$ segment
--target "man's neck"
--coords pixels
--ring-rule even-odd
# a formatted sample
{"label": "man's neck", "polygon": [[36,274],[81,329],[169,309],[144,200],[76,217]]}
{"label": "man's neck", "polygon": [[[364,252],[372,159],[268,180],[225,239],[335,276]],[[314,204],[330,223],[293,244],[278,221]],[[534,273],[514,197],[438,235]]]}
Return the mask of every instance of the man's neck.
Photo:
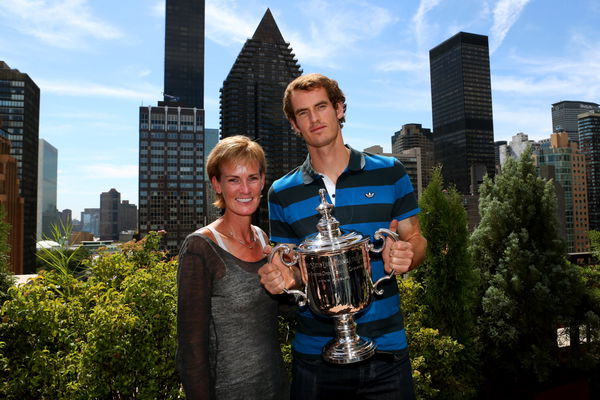
{"label": "man's neck", "polygon": [[340,141],[330,146],[315,148],[308,148],[311,159],[311,164],[314,170],[328,177],[335,184],[338,178],[348,165],[350,156],[350,152],[348,148],[344,146],[343,141]]}

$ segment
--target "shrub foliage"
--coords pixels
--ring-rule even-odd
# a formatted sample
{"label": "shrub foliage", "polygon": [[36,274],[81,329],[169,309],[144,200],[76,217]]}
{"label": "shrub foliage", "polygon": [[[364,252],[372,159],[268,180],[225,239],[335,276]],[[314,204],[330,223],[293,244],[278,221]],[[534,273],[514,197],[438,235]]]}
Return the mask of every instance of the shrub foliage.
{"label": "shrub foliage", "polygon": [[2,305],[0,330],[0,397],[8,399],[46,398],[51,399],[132,399],[183,398],[174,365],[176,302],[176,261],[165,261],[164,254],[157,250],[160,237],[159,233],[152,233],[138,242],[131,242],[123,246],[120,252],[112,253],[104,252],[88,263],[89,277],[85,281],[57,270],[42,271],[37,278],[20,287],[12,287],[9,291],[9,299]]}

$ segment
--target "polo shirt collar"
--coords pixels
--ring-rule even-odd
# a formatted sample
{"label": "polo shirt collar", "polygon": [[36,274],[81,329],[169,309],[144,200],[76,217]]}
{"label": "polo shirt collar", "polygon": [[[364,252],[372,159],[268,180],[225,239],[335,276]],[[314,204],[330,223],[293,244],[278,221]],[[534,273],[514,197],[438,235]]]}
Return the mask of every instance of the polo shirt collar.
{"label": "polo shirt collar", "polygon": [[[354,149],[350,146],[346,144],[345,146],[350,150],[350,156],[347,168],[346,169],[354,172],[359,171],[363,169],[365,165],[365,161],[364,154]],[[304,185],[312,183],[315,179],[320,177],[320,174],[313,169],[310,158],[310,154],[308,154],[304,162],[300,167],[301,172]]]}

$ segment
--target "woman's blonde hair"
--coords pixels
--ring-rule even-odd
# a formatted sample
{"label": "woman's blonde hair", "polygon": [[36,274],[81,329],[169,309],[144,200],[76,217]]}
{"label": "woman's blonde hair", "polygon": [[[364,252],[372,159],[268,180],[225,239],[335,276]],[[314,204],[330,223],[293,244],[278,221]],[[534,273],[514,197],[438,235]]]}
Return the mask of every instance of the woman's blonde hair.
{"label": "woman's blonde hair", "polygon": [[[239,163],[247,163],[253,161],[257,162],[260,174],[265,175],[267,166],[264,151],[260,145],[246,136],[241,135],[237,135],[221,139],[210,153],[207,159],[206,166],[206,171],[211,182],[213,177],[220,181],[221,173],[220,169],[223,164],[230,162]],[[225,209],[225,204],[224,199],[221,193],[216,193],[217,198],[213,205],[221,209]]]}

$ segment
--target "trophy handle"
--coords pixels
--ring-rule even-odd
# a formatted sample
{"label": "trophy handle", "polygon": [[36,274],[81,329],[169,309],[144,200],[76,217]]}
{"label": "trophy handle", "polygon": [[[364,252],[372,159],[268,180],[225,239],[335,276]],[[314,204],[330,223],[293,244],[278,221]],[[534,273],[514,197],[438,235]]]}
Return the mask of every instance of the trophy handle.
{"label": "trophy handle", "polygon": [[[268,263],[272,263],[273,258],[277,253],[281,253],[284,255],[290,255],[292,261],[287,261],[284,257],[280,256],[280,259],[283,264],[289,268],[290,268],[297,263],[299,257],[297,252],[293,251],[292,247],[286,244],[277,244],[272,250],[268,257]],[[289,290],[284,288],[284,292],[288,294],[295,295],[299,296],[298,303],[299,306],[305,306],[307,301],[307,296],[303,291],[297,290]]]}
{"label": "trophy handle", "polygon": [[[369,245],[370,249],[369,250],[375,253],[381,253],[385,246],[385,236],[381,235],[384,233],[388,235],[389,237],[395,241],[399,241],[399,237],[397,233],[385,228],[380,228],[374,233],[374,238],[378,240],[382,239],[383,243],[381,247],[377,248],[372,244]],[[395,272],[393,271],[388,275],[384,276],[376,281],[373,285],[374,292],[378,295],[383,295],[383,289],[379,289],[378,286],[381,282],[391,279],[395,276]]]}

